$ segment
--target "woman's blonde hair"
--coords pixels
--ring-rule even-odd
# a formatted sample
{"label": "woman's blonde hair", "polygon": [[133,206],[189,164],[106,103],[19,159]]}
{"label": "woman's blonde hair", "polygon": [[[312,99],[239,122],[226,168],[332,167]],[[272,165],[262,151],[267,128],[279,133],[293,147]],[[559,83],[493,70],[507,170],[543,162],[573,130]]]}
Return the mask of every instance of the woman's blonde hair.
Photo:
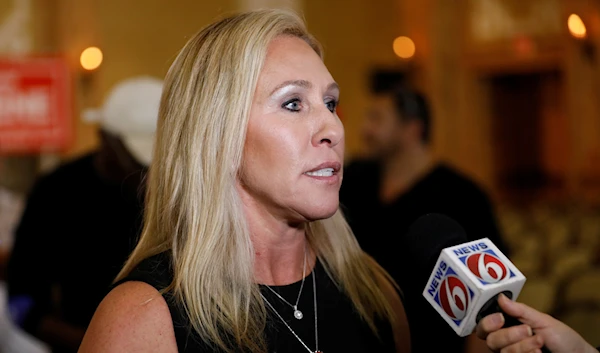
{"label": "woman's blonde hair", "polygon": [[[241,164],[247,126],[254,93],[269,45],[276,36],[287,35],[302,38],[322,57],[320,45],[307,31],[302,20],[295,14],[280,10],[262,10],[244,13],[223,19],[204,28],[187,43],[175,60],[166,76],[159,114],[154,160],[149,172],[144,227],[140,241],[117,278],[124,278],[144,259],[164,251],[171,251],[175,278],[169,288],[185,309],[193,327],[203,341],[227,352],[239,351],[266,352],[264,333],[266,321],[266,310],[254,277],[254,253],[240,198],[236,190],[236,177]],[[307,228],[307,239],[329,274],[352,301],[356,309],[375,332],[375,317],[393,319],[392,310],[376,278],[390,278],[370,257],[362,252],[340,211],[332,217],[310,223]]]}

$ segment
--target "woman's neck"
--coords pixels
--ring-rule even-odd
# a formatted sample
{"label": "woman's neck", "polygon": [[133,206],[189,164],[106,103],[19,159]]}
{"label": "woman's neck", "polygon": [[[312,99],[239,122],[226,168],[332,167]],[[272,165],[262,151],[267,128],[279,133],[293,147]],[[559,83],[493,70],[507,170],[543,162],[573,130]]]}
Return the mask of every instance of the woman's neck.
{"label": "woman's neck", "polygon": [[306,255],[306,274],[310,273],[315,261],[315,257],[308,243],[306,236],[306,222],[292,224],[272,214],[247,195],[243,199],[245,214],[255,254],[254,270],[256,282],[260,284],[273,285],[286,285],[302,280],[304,260]]}
{"label": "woman's neck", "polygon": [[[277,239],[251,230],[252,238],[255,254],[255,261],[254,265],[256,281],[261,284],[274,285],[287,285],[301,280],[303,275],[310,273],[314,260],[304,232],[293,235],[287,235],[281,236]],[[306,269],[304,272],[304,263],[306,257]]]}

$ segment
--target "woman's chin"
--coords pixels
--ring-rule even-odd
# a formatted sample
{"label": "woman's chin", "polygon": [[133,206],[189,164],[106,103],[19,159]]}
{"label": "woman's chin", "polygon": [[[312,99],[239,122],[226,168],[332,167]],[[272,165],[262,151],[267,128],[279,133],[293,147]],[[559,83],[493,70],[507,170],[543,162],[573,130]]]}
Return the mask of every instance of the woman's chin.
{"label": "woman's chin", "polygon": [[327,219],[333,216],[338,210],[339,204],[337,201],[335,204],[327,205],[320,205],[316,206],[309,211],[305,212],[305,217],[310,221],[315,221],[320,220]]}

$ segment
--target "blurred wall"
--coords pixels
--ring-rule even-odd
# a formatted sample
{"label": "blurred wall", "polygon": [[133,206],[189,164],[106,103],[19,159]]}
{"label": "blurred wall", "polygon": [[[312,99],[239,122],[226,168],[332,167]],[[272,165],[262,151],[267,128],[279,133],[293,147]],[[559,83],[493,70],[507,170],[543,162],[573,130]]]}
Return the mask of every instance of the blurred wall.
{"label": "blurred wall", "polygon": [[[45,50],[64,54],[75,72],[75,84],[78,89],[76,113],[89,106],[99,106],[113,85],[126,78],[137,75],[154,75],[162,79],[178,51],[195,32],[219,16],[234,10],[236,6],[235,0],[205,1],[183,1],[167,2],[160,0],[128,1],[74,0],[60,0],[50,1],[38,0],[38,11],[47,15],[46,20],[47,27],[39,30],[44,42],[51,43]],[[97,144],[96,127],[81,121],[76,114],[76,138],[72,148],[65,154],[67,158],[82,154],[94,148]],[[87,73],[79,69],[79,55],[87,46],[98,46],[103,50],[104,60],[100,68],[92,73]]]}

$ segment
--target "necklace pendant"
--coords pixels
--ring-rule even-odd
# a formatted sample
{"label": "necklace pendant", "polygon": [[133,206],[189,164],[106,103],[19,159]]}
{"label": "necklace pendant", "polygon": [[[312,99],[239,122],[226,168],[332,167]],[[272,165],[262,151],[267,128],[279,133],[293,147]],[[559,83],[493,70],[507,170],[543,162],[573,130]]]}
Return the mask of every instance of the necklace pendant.
{"label": "necklace pendant", "polygon": [[294,308],[294,316],[297,320],[301,320],[303,317],[303,313],[299,310],[296,308]]}

